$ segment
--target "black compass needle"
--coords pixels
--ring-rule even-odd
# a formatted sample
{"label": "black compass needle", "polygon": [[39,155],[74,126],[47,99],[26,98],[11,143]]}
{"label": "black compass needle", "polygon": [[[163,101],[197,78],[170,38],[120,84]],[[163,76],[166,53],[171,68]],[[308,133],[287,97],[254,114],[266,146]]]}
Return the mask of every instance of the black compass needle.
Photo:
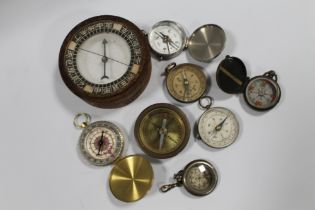
{"label": "black compass needle", "polygon": [[170,54],[170,46],[171,42],[170,44],[168,36],[166,36],[160,32],[159,33],[155,32],[155,34],[159,36],[163,41],[165,43],[166,43],[168,51],[168,54]]}
{"label": "black compass needle", "polygon": [[183,70],[182,73],[183,80],[184,90],[183,100],[185,100],[187,94],[189,94],[189,82],[187,78],[185,70]]}
{"label": "black compass needle", "polygon": [[160,33],[155,32],[155,34],[159,36],[160,38],[164,39],[164,35],[163,37]]}
{"label": "black compass needle", "polygon": [[179,48],[176,44],[169,36],[162,33],[163,32],[158,32],[163,36],[163,40],[164,38],[166,42],[170,44],[170,45],[176,49],[180,49]]}
{"label": "black compass needle", "polygon": [[86,52],[97,55],[103,57],[107,58],[108,60],[112,60],[113,61],[129,67],[130,65],[127,64],[117,60],[109,57],[107,56],[105,56],[101,54],[91,51],[87,50],[83,48],[79,48],[81,47],[77,48],[79,49]]}
{"label": "black compass needle", "polygon": [[106,56],[106,47],[107,41],[105,38],[102,43],[103,43],[104,49],[104,57],[102,57],[102,61],[104,64],[104,74],[101,78],[101,80],[110,78],[106,75],[106,64],[108,60],[108,58]]}
{"label": "black compass needle", "polygon": [[228,116],[226,116],[224,120],[218,124],[215,128],[216,131],[220,131],[222,128],[225,121],[227,120]]}
{"label": "black compass needle", "polygon": [[169,44],[170,43],[166,42],[168,51],[168,54],[170,54],[170,49]]}
{"label": "black compass needle", "polygon": [[99,139],[98,146],[99,146],[97,155],[100,155],[100,152],[103,146],[104,142],[103,138],[104,132],[103,130],[102,133],[100,141]]}

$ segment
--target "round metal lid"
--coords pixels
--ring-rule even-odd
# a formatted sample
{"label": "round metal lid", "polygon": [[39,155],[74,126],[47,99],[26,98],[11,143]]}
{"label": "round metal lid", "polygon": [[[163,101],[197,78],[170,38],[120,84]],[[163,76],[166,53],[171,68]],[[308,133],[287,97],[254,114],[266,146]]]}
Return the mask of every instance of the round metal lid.
{"label": "round metal lid", "polygon": [[111,191],[116,198],[122,201],[127,202],[131,202],[136,201],[144,197],[151,188],[153,181],[154,173],[151,165],[149,161],[143,157],[139,155],[131,155],[133,156],[128,156],[118,161],[114,166],[111,171],[109,178],[109,184]]}
{"label": "round metal lid", "polygon": [[189,39],[188,44],[188,50],[191,56],[195,59],[199,61],[205,62],[209,62],[220,54],[223,50],[225,45],[225,41],[226,39],[224,30],[219,26],[214,24],[208,24],[202,26],[195,30]]}
{"label": "round metal lid", "polygon": [[217,69],[216,76],[217,83],[218,85],[224,92],[232,94],[241,93],[243,92],[246,86],[249,79],[247,76],[247,73],[246,68],[242,60],[236,57],[232,57],[227,55],[226,58],[221,61]]}

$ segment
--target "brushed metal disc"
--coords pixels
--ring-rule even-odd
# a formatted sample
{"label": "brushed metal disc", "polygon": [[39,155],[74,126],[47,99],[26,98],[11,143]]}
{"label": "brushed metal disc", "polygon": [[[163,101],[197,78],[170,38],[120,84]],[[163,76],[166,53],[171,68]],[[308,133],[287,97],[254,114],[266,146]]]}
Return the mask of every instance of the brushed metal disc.
{"label": "brushed metal disc", "polygon": [[220,54],[223,50],[225,45],[225,41],[226,39],[224,30],[219,26],[217,25],[212,24],[208,24],[200,27],[194,31],[194,32],[191,36],[188,42],[188,50],[191,56],[195,59],[199,61],[205,62],[209,62]]}
{"label": "brushed metal disc", "polygon": [[114,166],[111,171],[109,178],[109,184],[111,191],[116,198],[122,201],[127,202],[131,202],[136,201],[144,197],[151,188],[153,181],[154,173],[151,165],[149,161],[143,157],[139,155],[131,155],[133,156],[128,156],[118,161]]}

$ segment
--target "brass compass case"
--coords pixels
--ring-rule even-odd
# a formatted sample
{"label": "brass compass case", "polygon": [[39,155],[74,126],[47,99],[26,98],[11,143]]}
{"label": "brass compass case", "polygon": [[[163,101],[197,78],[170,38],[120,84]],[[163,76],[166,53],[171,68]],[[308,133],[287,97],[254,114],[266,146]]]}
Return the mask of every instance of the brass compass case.
{"label": "brass compass case", "polygon": [[207,92],[208,86],[210,82],[204,72],[202,67],[191,63],[187,63],[176,65],[176,63],[172,63],[167,66],[165,71],[166,73],[166,87],[170,95],[176,100],[182,103],[191,103],[198,100],[202,96]]}
{"label": "brass compass case", "polygon": [[61,76],[67,87],[76,95],[91,105],[103,108],[116,108],[124,106],[130,103],[140,95],[147,85],[150,78],[151,70],[151,62],[150,51],[147,40],[144,34],[138,27],[128,20],[115,16],[104,15],[90,18],[80,23],[73,28],[66,37],[61,47],[59,55],[59,67]]}
{"label": "brass compass case", "polygon": [[185,115],[180,109],[173,105],[165,103],[159,103],[150,106],[143,110],[137,119],[136,122],[134,131],[136,139],[141,149],[147,154],[152,157],[157,158],[168,158],[172,157],[176,155],[181,151],[182,151],[188,142],[190,135],[190,127],[188,119]]}
{"label": "brass compass case", "polygon": [[136,201],[144,197],[151,188],[153,182],[154,176],[153,169],[149,161],[143,157],[139,155],[131,155],[117,161],[114,165],[110,173],[109,178],[109,185],[112,192],[115,197],[120,200],[124,202],[131,202]]}

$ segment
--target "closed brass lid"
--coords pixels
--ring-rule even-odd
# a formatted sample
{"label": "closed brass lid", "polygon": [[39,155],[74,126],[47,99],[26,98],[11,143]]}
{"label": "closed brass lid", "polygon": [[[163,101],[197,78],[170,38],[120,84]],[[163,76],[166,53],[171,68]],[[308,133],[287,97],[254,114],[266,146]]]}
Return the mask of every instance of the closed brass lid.
{"label": "closed brass lid", "polygon": [[111,171],[109,178],[109,184],[111,191],[116,198],[122,201],[127,202],[131,202],[136,201],[144,197],[151,187],[153,182],[154,173],[151,165],[149,161],[143,157],[139,155],[132,155],[124,158],[118,161],[114,166]]}

